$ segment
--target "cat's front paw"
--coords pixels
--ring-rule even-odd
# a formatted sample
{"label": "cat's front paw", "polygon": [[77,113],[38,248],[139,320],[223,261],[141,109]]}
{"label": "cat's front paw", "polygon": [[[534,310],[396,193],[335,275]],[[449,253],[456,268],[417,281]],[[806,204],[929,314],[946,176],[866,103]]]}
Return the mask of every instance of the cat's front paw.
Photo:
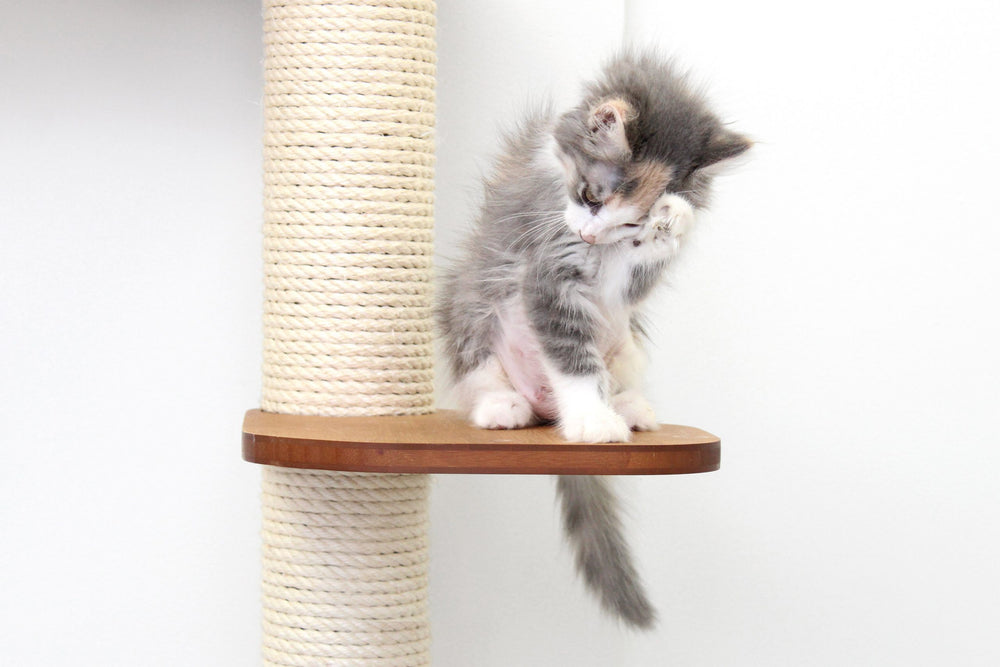
{"label": "cat's front paw", "polygon": [[471,412],[470,418],[475,426],[487,429],[512,429],[525,427],[533,423],[534,415],[530,404],[522,395],[514,391],[494,391],[486,393],[479,397]]}
{"label": "cat's front paw", "polygon": [[631,429],[639,431],[653,431],[659,427],[654,411],[648,402],[639,392],[632,390],[625,390],[612,398],[612,406],[617,413],[622,416]]}
{"label": "cat's front paw", "polygon": [[562,415],[559,426],[563,437],[567,440],[575,442],[627,442],[631,435],[631,430],[624,418],[608,407],[602,405],[600,409],[580,411],[570,415]]}
{"label": "cat's front paw", "polygon": [[669,193],[663,195],[655,202],[650,211],[649,215],[658,234],[665,234],[677,238],[684,235],[694,218],[694,212],[690,203],[679,195]]}

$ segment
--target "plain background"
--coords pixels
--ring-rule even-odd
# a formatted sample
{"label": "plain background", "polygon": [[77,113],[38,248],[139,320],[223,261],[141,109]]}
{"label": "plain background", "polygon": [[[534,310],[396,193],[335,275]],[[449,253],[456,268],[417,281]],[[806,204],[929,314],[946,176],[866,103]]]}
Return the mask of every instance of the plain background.
{"label": "plain background", "polygon": [[[723,469],[711,475],[622,479],[638,561],[663,620],[656,632],[636,636],[600,616],[573,576],[547,477],[436,477],[432,502],[432,614],[435,664],[444,667],[718,665],[994,665],[1000,663],[998,438],[1000,390],[997,164],[1000,6],[993,2],[696,3],[445,0],[439,6],[438,255],[443,263],[470,217],[498,133],[529,101],[551,95],[564,104],[623,36],[672,51],[702,79],[722,116],[759,141],[746,165],[718,181],[716,201],[654,305],[648,393],[663,420],[700,426],[723,437]],[[49,1],[4,3],[0,34],[0,662],[6,665],[250,665],[258,663],[258,470],[238,459],[240,415],[258,402],[260,333],[260,10],[256,2]]]}

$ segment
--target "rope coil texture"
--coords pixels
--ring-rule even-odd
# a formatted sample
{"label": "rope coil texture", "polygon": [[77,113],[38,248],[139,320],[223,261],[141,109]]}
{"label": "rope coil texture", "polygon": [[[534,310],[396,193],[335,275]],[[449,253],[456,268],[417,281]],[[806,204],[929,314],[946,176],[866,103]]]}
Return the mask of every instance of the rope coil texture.
{"label": "rope coil texture", "polygon": [[[428,0],[265,0],[264,266],[265,287],[262,409],[297,415],[370,416],[429,413],[433,405],[431,289],[434,152],[435,3]],[[366,667],[408,667],[430,664],[427,598],[428,550],[428,477],[263,468],[263,658],[266,665],[336,665]]]}

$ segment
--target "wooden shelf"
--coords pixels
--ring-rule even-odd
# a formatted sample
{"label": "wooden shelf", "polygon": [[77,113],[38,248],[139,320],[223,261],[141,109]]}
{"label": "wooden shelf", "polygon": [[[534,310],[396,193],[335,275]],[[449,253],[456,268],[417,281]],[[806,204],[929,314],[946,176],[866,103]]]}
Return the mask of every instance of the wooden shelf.
{"label": "wooden shelf", "polygon": [[472,427],[454,412],[442,411],[429,415],[388,417],[320,417],[284,415],[251,410],[246,413],[243,425],[243,458],[250,462],[283,467],[366,472],[481,474],[548,474],[649,475],[711,472],[720,468],[720,438],[694,427],[662,424],[658,431],[635,433],[630,443],[572,443],[562,440],[551,426],[511,430],[483,430]]}

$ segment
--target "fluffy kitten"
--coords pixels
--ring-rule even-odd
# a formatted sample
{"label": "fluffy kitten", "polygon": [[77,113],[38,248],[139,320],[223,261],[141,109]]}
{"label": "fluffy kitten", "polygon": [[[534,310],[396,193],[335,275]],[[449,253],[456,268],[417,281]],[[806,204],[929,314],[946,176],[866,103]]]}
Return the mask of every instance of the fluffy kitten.
{"label": "fluffy kitten", "polygon": [[[706,204],[713,172],[721,163],[748,150],[749,140],[725,128],[669,62],[652,53],[625,51],[611,60],[574,109],[557,116],[548,107],[529,114],[516,132],[508,136],[491,177],[485,182],[485,198],[464,257],[446,276],[438,307],[438,318],[459,399],[473,424],[485,428],[516,428],[552,420],[567,440],[594,442],[628,441],[631,430],[657,429],[655,414],[639,390],[642,365],[638,308],[658,282],[699,209]],[[619,524],[615,499],[602,478],[581,476],[559,478],[565,526],[586,583],[598,594],[605,608],[637,627],[650,627],[655,615],[638,582]]]}

